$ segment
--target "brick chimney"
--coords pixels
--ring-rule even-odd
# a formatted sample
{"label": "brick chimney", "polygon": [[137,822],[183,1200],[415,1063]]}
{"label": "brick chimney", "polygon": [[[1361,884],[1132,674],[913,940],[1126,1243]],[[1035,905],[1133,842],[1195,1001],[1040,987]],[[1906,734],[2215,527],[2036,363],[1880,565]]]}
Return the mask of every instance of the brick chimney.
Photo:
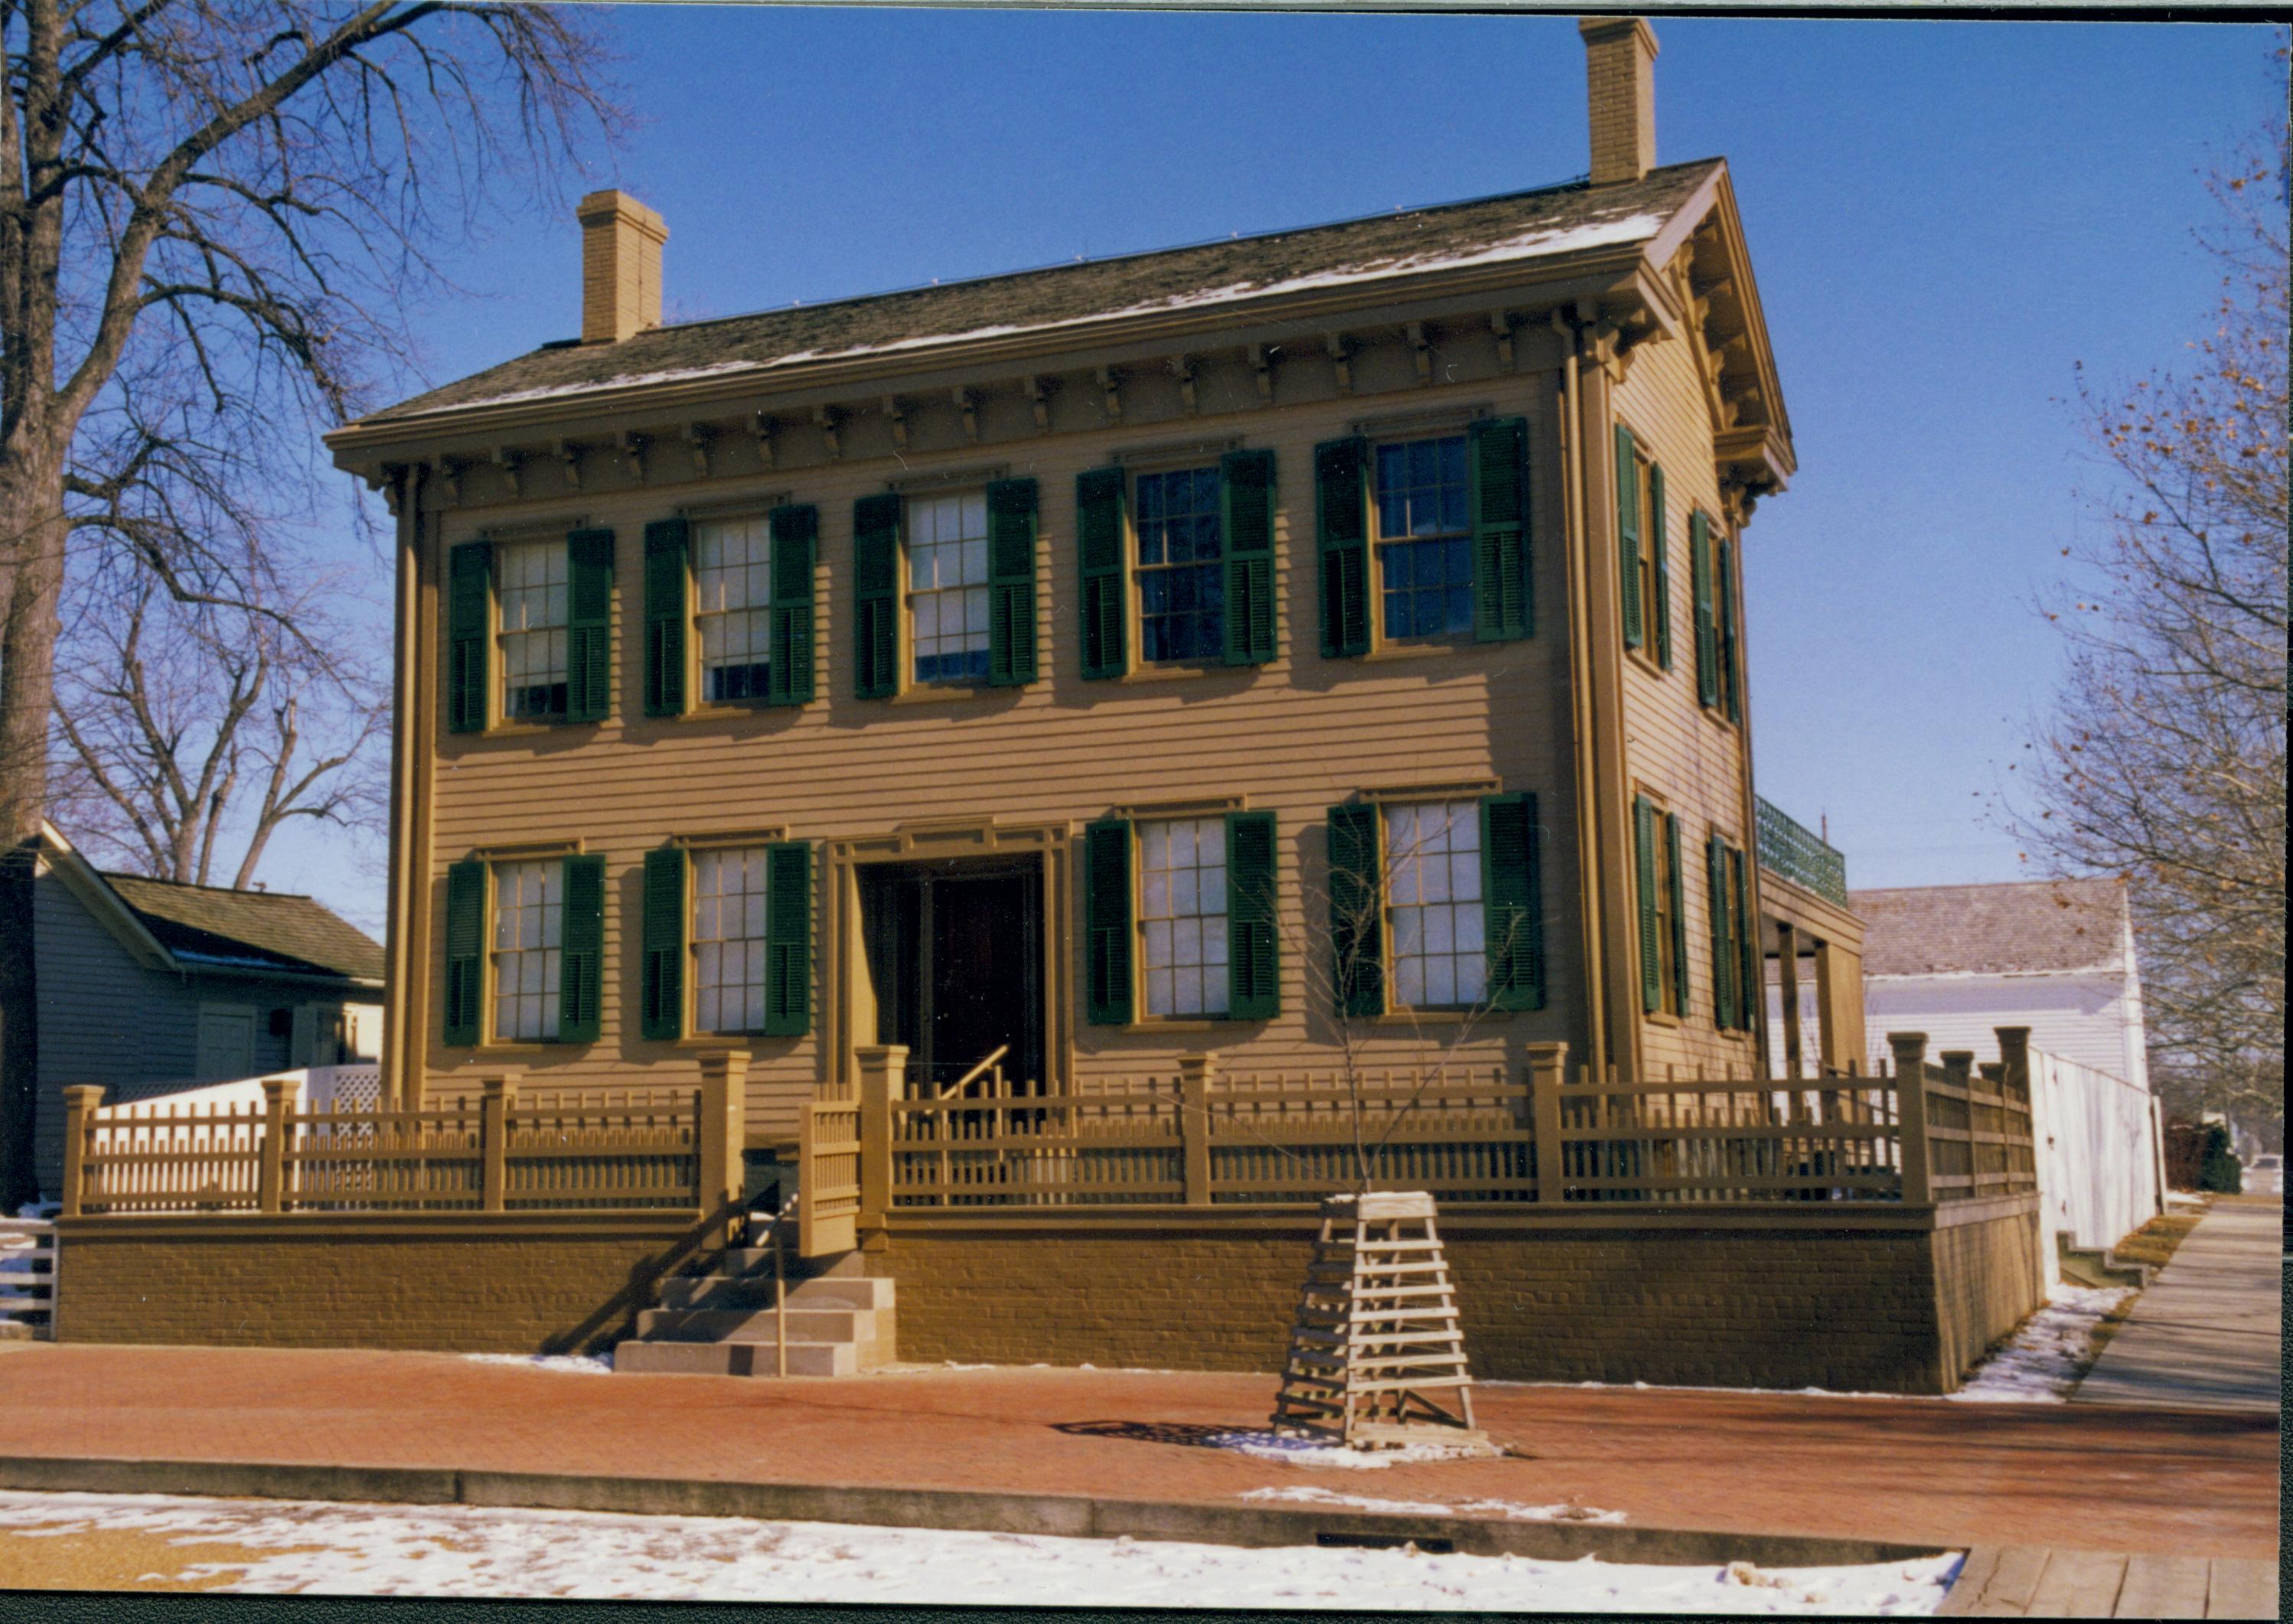
{"label": "brick chimney", "polygon": [[1651,67],[1658,48],[1655,36],[1643,19],[1634,17],[1580,18],[1579,26],[1586,53],[1591,148],[1591,181],[1595,185],[1641,180],[1656,164],[1656,141]]}
{"label": "brick chimney", "polygon": [[582,198],[576,211],[583,233],[582,286],[582,339],[584,343],[618,342],[660,323],[662,311],[661,252],[668,232],[661,216],[625,192],[607,189]]}

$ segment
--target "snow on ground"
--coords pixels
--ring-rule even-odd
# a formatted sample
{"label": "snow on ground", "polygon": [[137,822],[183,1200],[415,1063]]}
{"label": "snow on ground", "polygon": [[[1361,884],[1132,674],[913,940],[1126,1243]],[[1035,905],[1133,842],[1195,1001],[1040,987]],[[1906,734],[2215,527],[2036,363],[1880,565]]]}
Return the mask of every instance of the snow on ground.
{"label": "snow on ground", "polygon": [[1491,1445],[1460,1445],[1432,1442],[1375,1450],[1356,1449],[1267,1429],[1240,1430],[1202,1439],[1203,1447],[1231,1450],[1255,1458],[1297,1466],[1345,1469],[1382,1469],[1396,1465],[1495,1456],[1503,1452]]}
{"label": "snow on ground", "polygon": [[2098,1289],[2057,1286],[2051,1290],[2048,1303],[2030,1317],[2006,1343],[1989,1355],[1950,1398],[1970,1402],[2063,1402],[2093,1357],[2092,1345],[2095,1329],[2108,1313],[2135,1294],[2129,1289]]}
{"label": "snow on ground", "polygon": [[1480,1499],[1454,1503],[1396,1500],[1343,1494],[1318,1487],[1303,1485],[1245,1491],[1238,1498],[1252,1500],[1282,1501],[1399,1514],[1448,1516],[1497,1517],[1516,1521],[1560,1521],[1614,1524],[1626,1522],[1625,1513],[1584,1507],[1572,1501],[1537,1507],[1507,1500]]}
{"label": "snow on ground", "polygon": [[84,1539],[126,1532],[185,1545],[237,1546],[227,1560],[189,1558],[148,1582],[222,1579],[221,1588],[247,1592],[854,1603],[1222,1608],[1477,1610],[1554,1612],[1925,1615],[1936,1609],[1960,1563],[1957,1555],[1841,1568],[1669,1567],[1360,1548],[1252,1548],[1163,1541],[1098,1540],[934,1530],[494,1508],[0,1492],[0,1575],[8,1571],[7,1547],[20,1539]]}
{"label": "snow on ground", "polygon": [[509,1353],[476,1353],[461,1355],[465,1360],[474,1362],[508,1365],[558,1372],[581,1374],[610,1374],[613,1371],[612,1355],[609,1353],[596,1355],[530,1355]]}

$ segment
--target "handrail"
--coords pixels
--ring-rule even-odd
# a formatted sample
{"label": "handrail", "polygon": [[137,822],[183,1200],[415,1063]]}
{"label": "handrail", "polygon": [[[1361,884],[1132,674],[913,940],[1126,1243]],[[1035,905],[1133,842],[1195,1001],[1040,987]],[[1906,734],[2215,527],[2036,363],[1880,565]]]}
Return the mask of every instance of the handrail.
{"label": "handrail", "polygon": [[992,1069],[1010,1050],[1009,1043],[999,1046],[962,1077],[940,1089],[935,1097],[939,1100],[944,1100],[956,1091],[965,1087]]}

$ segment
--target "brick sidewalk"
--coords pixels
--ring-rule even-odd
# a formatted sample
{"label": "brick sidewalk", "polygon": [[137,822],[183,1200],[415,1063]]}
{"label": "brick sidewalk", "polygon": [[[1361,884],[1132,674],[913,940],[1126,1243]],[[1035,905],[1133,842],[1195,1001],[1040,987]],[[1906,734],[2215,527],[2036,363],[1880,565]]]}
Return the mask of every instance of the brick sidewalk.
{"label": "brick sidewalk", "polygon": [[1251,1488],[1306,1484],[1385,1499],[1563,1501],[1626,1512],[1633,1524],[1967,1546],[1977,1543],[2275,1559],[2278,1536],[2278,1435],[2276,1417],[1743,1393],[1490,1386],[1477,1395],[1482,1425],[1529,1457],[1350,1472],[1284,1466],[1187,1444],[1203,1431],[1263,1426],[1276,1385],[1271,1377],[1014,1369],[897,1373],[833,1381],[563,1374],[430,1354],[21,1345],[0,1353],[0,1456],[239,1460],[986,1490],[1219,1504]]}

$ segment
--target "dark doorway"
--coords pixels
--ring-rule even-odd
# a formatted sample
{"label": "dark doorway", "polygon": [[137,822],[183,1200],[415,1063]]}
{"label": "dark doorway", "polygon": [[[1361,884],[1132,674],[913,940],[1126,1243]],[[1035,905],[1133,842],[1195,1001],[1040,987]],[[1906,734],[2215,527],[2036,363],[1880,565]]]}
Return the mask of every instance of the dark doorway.
{"label": "dark doorway", "polygon": [[1008,1079],[1042,1086],[1041,873],[1039,858],[870,866],[861,872],[866,952],[879,1009],[875,1041],[909,1048],[908,1077],[936,1089],[955,1082],[1001,1045],[1009,1048],[1000,1064]]}

